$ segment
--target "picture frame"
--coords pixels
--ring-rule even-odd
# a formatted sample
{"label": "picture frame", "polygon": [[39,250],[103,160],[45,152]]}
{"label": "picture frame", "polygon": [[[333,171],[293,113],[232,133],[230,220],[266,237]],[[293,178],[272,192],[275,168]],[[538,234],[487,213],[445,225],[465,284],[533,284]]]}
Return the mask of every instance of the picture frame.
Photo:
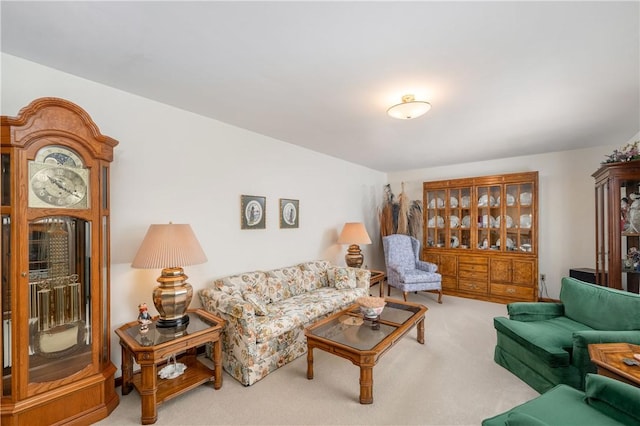
{"label": "picture frame", "polygon": [[241,217],[241,229],[266,229],[266,197],[262,196],[241,195],[241,209],[240,213]]}
{"label": "picture frame", "polygon": [[291,228],[299,228],[299,200],[289,199],[279,199],[280,221],[280,228],[284,229]]}

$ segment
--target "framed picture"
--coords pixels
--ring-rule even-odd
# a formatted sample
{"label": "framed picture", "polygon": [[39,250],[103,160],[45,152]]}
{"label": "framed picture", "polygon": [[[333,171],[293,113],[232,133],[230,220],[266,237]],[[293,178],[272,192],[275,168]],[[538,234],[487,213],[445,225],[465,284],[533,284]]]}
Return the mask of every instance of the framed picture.
{"label": "framed picture", "polygon": [[266,197],[260,196],[241,195],[241,229],[265,229],[266,225]]}
{"label": "framed picture", "polygon": [[280,199],[280,228],[299,228],[299,200],[285,199]]}

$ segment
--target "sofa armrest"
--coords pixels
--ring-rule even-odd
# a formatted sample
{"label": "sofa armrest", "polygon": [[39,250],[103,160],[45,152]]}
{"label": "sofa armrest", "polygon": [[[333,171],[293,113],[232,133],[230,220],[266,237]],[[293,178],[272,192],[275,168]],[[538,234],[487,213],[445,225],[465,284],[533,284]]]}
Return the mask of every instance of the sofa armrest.
{"label": "sofa armrest", "polygon": [[416,262],[416,268],[427,272],[433,272],[433,273],[437,272],[437,265],[429,262],[418,260]]}
{"label": "sofa armrest", "polygon": [[255,311],[253,307],[250,303],[239,297],[225,293],[215,289],[208,288],[200,290],[199,293],[203,307],[210,312],[250,321],[255,319]]}
{"label": "sofa armrest", "polygon": [[586,402],[594,408],[610,417],[619,421],[624,424],[640,424],[640,388],[633,386],[609,377],[592,374],[588,374],[586,377],[585,396]]}
{"label": "sofa armrest", "polygon": [[560,303],[532,302],[515,302],[507,305],[507,309],[510,319],[523,322],[538,321],[550,319],[564,315],[564,305]]}
{"label": "sofa armrest", "polygon": [[616,343],[623,342],[640,345],[640,330],[623,331],[585,330],[573,333],[573,349],[571,358],[571,364],[578,368],[583,375],[587,373],[596,373],[596,366],[591,362],[588,350],[588,344],[605,343]]}

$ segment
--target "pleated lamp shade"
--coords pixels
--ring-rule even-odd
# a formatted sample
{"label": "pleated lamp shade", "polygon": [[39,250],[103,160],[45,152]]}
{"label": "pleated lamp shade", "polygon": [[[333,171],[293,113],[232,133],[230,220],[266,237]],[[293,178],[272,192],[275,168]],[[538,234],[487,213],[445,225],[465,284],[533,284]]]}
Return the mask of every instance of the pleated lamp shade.
{"label": "pleated lamp shade", "polygon": [[152,294],[154,304],[159,313],[159,318],[156,322],[156,327],[165,328],[186,327],[189,322],[188,310],[193,294],[193,287],[185,281],[188,277],[184,274],[182,266],[205,263],[207,258],[190,226],[186,224],[171,224],[154,224],[150,226],[144,239],[132,263],[131,267],[146,269],[162,269],[161,276],[157,279],[159,286],[155,287]]}
{"label": "pleated lamp shade", "polygon": [[151,224],[143,241],[133,261],[131,266],[135,268],[148,269],[157,269],[193,265],[199,264],[207,262],[207,258],[189,224]]}

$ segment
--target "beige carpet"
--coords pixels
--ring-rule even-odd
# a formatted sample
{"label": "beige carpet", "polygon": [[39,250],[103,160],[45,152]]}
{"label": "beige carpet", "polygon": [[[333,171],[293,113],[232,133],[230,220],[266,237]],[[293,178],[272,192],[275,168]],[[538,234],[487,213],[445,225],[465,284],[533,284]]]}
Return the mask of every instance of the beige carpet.
{"label": "beige carpet", "polygon": [[[224,372],[224,387],[216,391],[209,385],[204,385],[159,406],[157,425],[432,425],[479,425],[483,419],[499,413],[539,395],[521,380],[493,362],[493,351],[496,340],[492,317],[506,315],[505,305],[445,296],[440,306],[432,293],[410,294],[410,300],[429,307],[425,321],[425,346],[417,343],[414,329],[382,357],[374,369],[374,404],[359,405],[359,369],[348,361],[319,350],[314,351],[314,380],[306,380],[306,356],[301,357],[250,387],[244,387]],[[102,425],[140,425],[140,398],[135,390],[126,396],[121,396],[120,404],[108,418],[97,424]],[[401,297],[400,293],[392,291],[392,297]]]}

